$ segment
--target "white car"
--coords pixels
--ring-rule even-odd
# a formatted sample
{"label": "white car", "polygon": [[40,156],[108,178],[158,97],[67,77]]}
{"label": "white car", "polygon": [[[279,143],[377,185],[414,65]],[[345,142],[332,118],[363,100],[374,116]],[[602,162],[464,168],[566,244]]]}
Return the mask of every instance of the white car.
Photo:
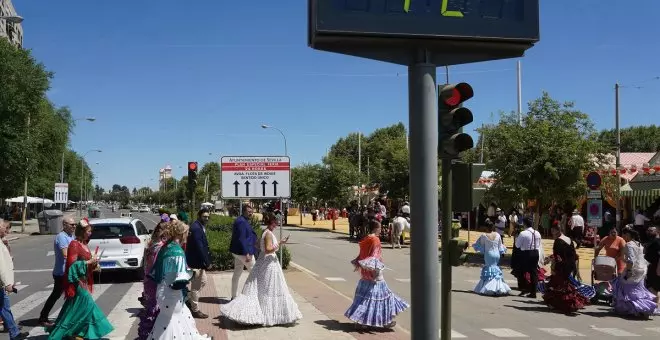
{"label": "white car", "polygon": [[144,278],[144,268],[145,254],[151,239],[151,231],[147,229],[143,222],[138,219],[122,217],[124,218],[110,218],[89,220],[92,227],[92,233],[88,245],[91,252],[96,252],[98,246],[98,254],[101,256],[100,261],[101,272],[106,271],[114,271],[118,270],[133,271],[138,279]]}
{"label": "white car", "polygon": [[130,208],[130,212],[139,212],[139,210],[138,206],[131,206]]}
{"label": "white car", "polygon": [[139,208],[139,212],[140,212],[143,213],[141,212],[149,213],[150,211],[149,207],[145,205],[146,206],[142,206]]}

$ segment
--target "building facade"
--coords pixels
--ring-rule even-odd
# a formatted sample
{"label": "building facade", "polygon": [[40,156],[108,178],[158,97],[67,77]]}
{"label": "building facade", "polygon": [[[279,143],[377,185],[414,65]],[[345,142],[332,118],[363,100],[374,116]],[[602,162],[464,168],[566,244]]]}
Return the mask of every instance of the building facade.
{"label": "building facade", "polygon": [[172,177],[172,169],[170,165],[167,165],[166,167],[159,170],[159,187],[161,190],[174,189],[172,188],[167,188],[166,186],[169,181]]}
{"label": "building facade", "polygon": [[[23,44],[23,29],[21,24],[12,22],[10,20],[0,19],[0,38],[4,38],[9,40],[13,44],[21,48]],[[18,15],[11,1],[12,0],[0,0],[0,18],[5,17],[14,17]]]}

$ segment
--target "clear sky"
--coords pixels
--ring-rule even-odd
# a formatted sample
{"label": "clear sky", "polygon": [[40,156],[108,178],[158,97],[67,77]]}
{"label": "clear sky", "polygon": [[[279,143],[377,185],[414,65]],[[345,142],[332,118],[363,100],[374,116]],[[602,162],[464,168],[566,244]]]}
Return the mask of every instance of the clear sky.
{"label": "clear sky", "polygon": [[[407,76],[405,67],[313,50],[307,46],[307,1],[151,0],[12,0],[20,15],[24,16],[24,45],[56,75],[49,96],[57,105],[68,105],[76,118],[97,117],[95,123],[79,122],[72,139],[72,148],[81,153],[98,147],[104,152],[87,156],[102,186],[108,189],[114,182],[131,187],[145,185],[156,187],[158,169],[170,164],[176,177],[183,176],[187,161],[209,162],[223,155],[283,155],[283,140],[276,130],[261,130],[261,123],[276,125],[286,133],[292,163],[318,162],[336,138],[360,130],[365,133],[398,122],[408,123]],[[590,114],[599,129],[614,127],[614,84],[618,81],[627,88],[621,90],[621,125],[625,126],[658,123],[660,81],[650,80],[660,75],[659,15],[660,0],[635,0],[633,5],[614,0],[546,0],[541,3],[541,41],[523,57],[523,103],[536,98],[544,89],[558,100],[574,100],[580,109]],[[475,88],[475,97],[468,103],[475,116],[474,127],[490,121],[493,112],[516,110],[516,59],[450,67],[450,82],[467,81]],[[438,79],[444,79],[443,69],[438,69]]]}

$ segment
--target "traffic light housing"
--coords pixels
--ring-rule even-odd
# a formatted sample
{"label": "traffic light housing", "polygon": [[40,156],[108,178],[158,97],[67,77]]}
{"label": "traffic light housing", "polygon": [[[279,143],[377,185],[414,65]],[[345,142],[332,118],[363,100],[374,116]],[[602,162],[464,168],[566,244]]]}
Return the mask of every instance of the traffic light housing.
{"label": "traffic light housing", "polygon": [[439,137],[439,154],[440,158],[449,159],[457,158],[461,152],[473,148],[474,144],[472,137],[467,134],[462,132],[462,127],[473,122],[473,114],[469,109],[462,107],[462,103],[473,97],[474,93],[472,87],[466,83],[439,85],[438,89]]}
{"label": "traffic light housing", "polygon": [[461,265],[466,262],[467,258],[467,254],[464,253],[468,246],[468,242],[457,238],[451,238],[449,245],[449,261],[452,266],[456,267]]}
{"label": "traffic light housing", "polygon": [[188,187],[189,191],[193,192],[195,189],[197,185],[197,181],[198,163],[196,162],[188,162]]}
{"label": "traffic light housing", "polygon": [[478,164],[455,162],[452,165],[452,210],[456,212],[467,212],[478,206],[482,199],[487,188],[475,187],[474,184],[477,183],[481,175],[485,168],[485,164]]}

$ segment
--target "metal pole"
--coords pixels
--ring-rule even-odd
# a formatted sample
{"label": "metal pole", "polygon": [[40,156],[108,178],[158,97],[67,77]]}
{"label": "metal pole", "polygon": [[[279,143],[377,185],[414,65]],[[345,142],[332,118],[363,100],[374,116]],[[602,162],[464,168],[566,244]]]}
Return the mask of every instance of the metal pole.
{"label": "metal pole", "polygon": [[416,340],[438,339],[439,318],[437,304],[439,296],[438,291],[438,266],[437,231],[430,226],[437,225],[438,217],[437,205],[438,199],[437,187],[438,171],[437,167],[438,125],[437,98],[435,81],[436,65],[430,63],[430,53],[422,50],[417,63],[408,67],[409,79],[409,105],[410,151],[409,157],[410,173],[411,205],[416,207],[416,213],[411,216],[413,225],[426,226],[411,234],[411,254],[410,258],[411,276],[412,330],[411,339]]}
{"label": "metal pole", "polygon": [[61,166],[61,170],[60,183],[64,183],[64,162],[66,150],[65,150],[62,155]]}
{"label": "metal pole", "polygon": [[617,228],[620,228],[620,223],[622,218],[621,213],[621,204],[620,200],[621,192],[621,174],[619,170],[620,166],[621,141],[620,126],[619,101],[619,92],[620,86],[617,82],[615,85],[615,118],[616,140],[616,161],[617,181],[616,204],[616,215],[615,219]]}
{"label": "metal pole", "polygon": [[482,129],[481,136],[482,134],[480,157],[480,163],[484,164],[483,163],[484,155],[485,137],[485,130],[483,122],[482,124]]}
{"label": "metal pole", "polygon": [[[28,179],[29,169],[26,169],[26,173],[24,183],[24,193],[22,219],[21,229],[21,233],[25,233],[26,220],[27,216],[28,204],[27,198],[28,188]],[[27,121],[27,138],[26,140],[29,144],[30,138],[30,134],[31,114],[32,113],[28,112]],[[29,162],[29,157],[26,157],[26,167]]]}
{"label": "metal pole", "polygon": [[[362,156],[361,151],[361,134],[358,130],[358,171],[361,176],[361,160]],[[362,185],[360,184],[362,183],[358,183],[358,186]]]}
{"label": "metal pole", "polygon": [[452,186],[452,176],[451,159],[442,159],[442,220],[441,265],[441,295],[440,299],[441,303],[441,340],[451,340],[451,300],[452,268],[449,260],[450,254],[449,244],[452,236],[452,204],[451,200]]}
{"label": "metal pole", "polygon": [[[283,233],[283,227],[284,213],[283,204],[284,204],[281,197],[280,200],[280,207],[281,217],[279,220],[279,238],[280,242],[282,241]],[[283,263],[283,251],[284,245],[282,245],[279,249],[279,254],[280,264],[283,268],[284,261]]]}
{"label": "metal pole", "polygon": [[80,185],[81,185],[80,189],[79,208],[79,217],[82,218],[82,203],[83,191],[83,187],[84,167],[84,156],[82,156],[81,159],[81,178]]}
{"label": "metal pole", "polygon": [[521,63],[520,59],[517,63],[517,88],[518,110],[518,115],[519,123],[522,127],[522,89],[521,78],[522,80],[521,71]]}

